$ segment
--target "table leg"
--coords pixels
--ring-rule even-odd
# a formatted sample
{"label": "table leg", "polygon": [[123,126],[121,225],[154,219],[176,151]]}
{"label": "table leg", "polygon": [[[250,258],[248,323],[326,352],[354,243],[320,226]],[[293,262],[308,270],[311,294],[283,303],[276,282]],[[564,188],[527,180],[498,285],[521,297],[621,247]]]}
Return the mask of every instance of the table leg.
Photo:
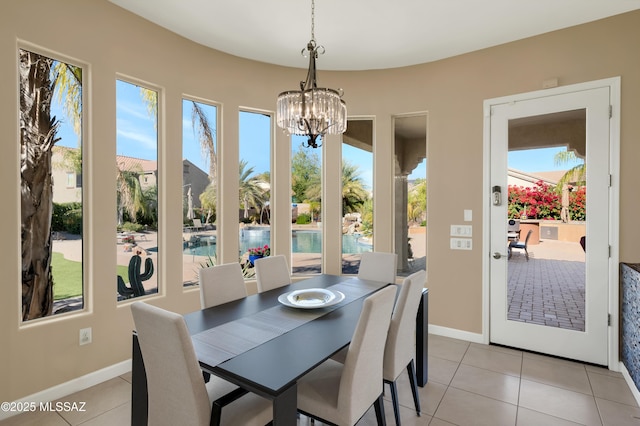
{"label": "table leg", "polygon": [[273,400],[273,426],[297,426],[297,384],[295,383],[279,395]]}
{"label": "table leg", "polygon": [[137,336],[134,332],[132,347],[132,382],[131,415],[131,426],[146,426],[148,422],[148,400],[147,389],[146,372]]}
{"label": "table leg", "polygon": [[422,294],[418,310],[416,329],[416,365],[417,381],[419,386],[422,387],[428,382],[428,289],[424,288]]}

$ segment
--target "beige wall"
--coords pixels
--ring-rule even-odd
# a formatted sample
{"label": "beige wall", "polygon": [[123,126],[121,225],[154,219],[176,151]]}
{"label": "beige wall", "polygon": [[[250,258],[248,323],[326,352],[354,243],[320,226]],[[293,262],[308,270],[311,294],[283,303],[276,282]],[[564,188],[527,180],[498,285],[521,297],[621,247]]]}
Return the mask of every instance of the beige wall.
{"label": "beige wall", "polygon": [[[103,0],[26,0],[2,3],[0,17],[0,128],[3,142],[0,194],[5,205],[0,223],[3,290],[0,305],[0,400],[15,400],[129,358],[132,322],[128,305],[115,304],[115,200],[112,160],[115,156],[115,80],[119,73],[148,83],[161,89],[160,141],[181,140],[181,98],[183,94],[218,102],[222,109],[219,131],[222,186],[219,237],[226,242],[221,255],[223,261],[233,261],[237,253],[237,203],[238,113],[240,106],[273,112],[278,92],[295,87],[306,71],[251,62],[202,47],[155,26]],[[636,160],[640,157],[640,119],[640,57],[637,53],[637,42],[640,38],[640,11],[428,64],[399,69],[362,72],[320,72],[319,79],[326,87],[343,87],[350,115],[374,117],[375,200],[393,200],[392,115],[428,110],[429,210],[429,253],[430,323],[473,333],[482,333],[482,253],[478,251],[449,251],[449,224],[461,222],[464,209],[473,209],[474,247],[482,247],[483,99],[542,89],[542,81],[554,77],[563,85],[616,76],[622,76],[621,181],[620,261],[638,261],[636,214],[640,209]],[[21,325],[19,309],[20,267],[19,163],[16,46],[23,41],[71,59],[87,67],[89,75],[85,151],[89,173],[84,175],[86,218],[87,312]],[[181,258],[181,204],[182,190],[182,157],[179,144],[164,144],[159,152],[161,197],[160,276],[161,292],[152,303],[183,313],[199,308],[198,293],[183,290],[180,268],[167,267]],[[287,137],[274,129],[273,177],[274,181],[274,251],[288,254],[290,217]],[[375,248],[383,251],[393,249],[393,203],[375,203]],[[328,216],[322,221],[339,229],[338,201],[326,199]],[[79,348],[77,331],[84,327],[93,327],[93,343]],[[334,166],[325,196],[339,193],[339,170]],[[338,252],[325,259],[326,272],[339,272],[340,265]],[[339,159],[339,149],[326,147],[325,157]],[[327,145],[338,138],[328,138]]]}

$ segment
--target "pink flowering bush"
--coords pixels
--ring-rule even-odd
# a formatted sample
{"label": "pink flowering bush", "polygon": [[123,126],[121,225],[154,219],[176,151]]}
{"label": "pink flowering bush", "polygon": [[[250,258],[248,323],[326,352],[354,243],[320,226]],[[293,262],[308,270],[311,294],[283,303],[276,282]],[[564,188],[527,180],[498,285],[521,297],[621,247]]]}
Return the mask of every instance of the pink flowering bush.
{"label": "pink flowering bush", "polygon": [[249,248],[248,251],[249,255],[264,256],[269,256],[270,254],[270,249],[268,245],[265,245],[262,247]]}
{"label": "pink flowering bush", "polygon": [[[535,183],[534,187],[527,187],[511,185],[508,188],[508,217],[518,219],[524,216],[530,219],[561,220],[562,199],[561,195],[555,186],[548,185],[541,180]],[[569,194],[569,210],[571,220],[583,221],[586,217],[586,187],[582,187],[574,188]]]}

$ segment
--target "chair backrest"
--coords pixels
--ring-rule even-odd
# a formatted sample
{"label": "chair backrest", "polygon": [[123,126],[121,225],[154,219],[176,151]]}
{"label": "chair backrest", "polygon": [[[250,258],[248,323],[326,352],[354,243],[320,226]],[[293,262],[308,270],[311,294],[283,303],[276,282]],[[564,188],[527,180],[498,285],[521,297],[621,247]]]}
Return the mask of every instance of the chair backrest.
{"label": "chair backrest", "polygon": [[290,270],[284,255],[275,255],[257,259],[254,262],[258,292],[262,292],[287,285],[292,283],[291,282]]}
{"label": "chair backrest", "polygon": [[193,222],[194,227],[199,228],[203,227],[202,226],[202,223],[200,219],[195,218],[194,217]]}
{"label": "chair backrest", "polygon": [[175,425],[179,424],[202,425],[209,425],[211,413],[211,406],[202,375],[185,322],[181,315],[141,302],[136,302],[130,305],[146,372],[148,395],[148,425]]}
{"label": "chair backrest", "polygon": [[369,408],[382,393],[383,380],[382,369],[384,349],[397,289],[396,285],[390,285],[366,298],[346,356],[338,394],[338,412],[349,413],[349,424],[354,424]]}
{"label": "chair backrest", "polygon": [[201,305],[202,309],[236,300],[247,296],[247,290],[244,281],[242,269],[239,263],[229,263],[200,269],[198,272],[199,277]]}
{"label": "chair backrest", "polygon": [[383,379],[391,381],[395,380],[411,361],[415,354],[416,318],[420,300],[420,296],[426,280],[426,271],[420,270],[404,279],[400,287],[399,294],[395,305],[386,342],[383,369]]}
{"label": "chair backrest", "polygon": [[530,231],[529,229],[525,238],[525,244],[524,242],[525,247],[527,246],[528,242],[529,239],[533,232],[534,231],[530,229]]}
{"label": "chair backrest", "polygon": [[358,273],[358,278],[385,282],[390,283],[395,283],[397,266],[397,254],[393,253],[375,252],[362,252]]}
{"label": "chair backrest", "polygon": [[520,229],[520,220],[516,219],[509,219],[508,222],[508,232],[518,232]]}

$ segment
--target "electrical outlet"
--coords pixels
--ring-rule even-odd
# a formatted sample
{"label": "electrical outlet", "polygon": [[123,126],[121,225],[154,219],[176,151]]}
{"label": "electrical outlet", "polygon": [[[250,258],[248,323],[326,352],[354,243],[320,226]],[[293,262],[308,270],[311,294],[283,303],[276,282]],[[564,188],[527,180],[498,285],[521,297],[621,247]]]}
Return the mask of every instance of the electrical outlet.
{"label": "electrical outlet", "polygon": [[82,328],[84,329],[80,329],[79,336],[79,343],[80,345],[84,345],[88,344],[92,342],[92,329],[90,328]]}

